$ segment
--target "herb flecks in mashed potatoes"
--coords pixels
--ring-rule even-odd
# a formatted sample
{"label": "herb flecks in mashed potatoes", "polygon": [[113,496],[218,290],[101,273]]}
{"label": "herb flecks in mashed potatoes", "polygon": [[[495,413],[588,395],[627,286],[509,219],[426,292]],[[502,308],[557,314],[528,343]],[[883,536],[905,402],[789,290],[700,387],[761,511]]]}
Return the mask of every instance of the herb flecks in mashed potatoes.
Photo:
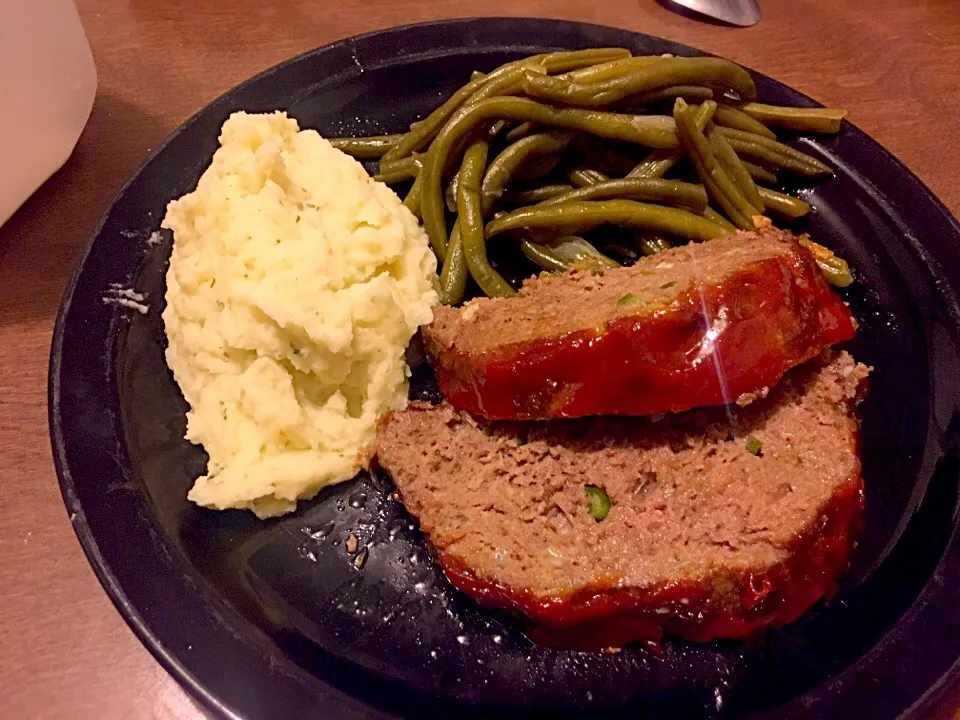
{"label": "herb flecks in mashed potatoes", "polygon": [[296,121],[281,113],[253,115],[240,112],[230,117],[221,129],[220,146],[194,191],[170,203],[162,225],[175,233],[163,316],[169,346],[165,357],[190,407],[186,439],[203,445],[210,457],[207,475],[199,477],[188,496],[194,503],[214,508],[249,508],[262,518],[285,513],[326,485],[352,477],[366,462],[361,450],[373,439],[378,415],[407,405],[407,370],[403,351],[419,325],[430,322],[436,295],[436,262],[421,227],[392,191],[369,177],[361,165],[311,130],[299,131]]}

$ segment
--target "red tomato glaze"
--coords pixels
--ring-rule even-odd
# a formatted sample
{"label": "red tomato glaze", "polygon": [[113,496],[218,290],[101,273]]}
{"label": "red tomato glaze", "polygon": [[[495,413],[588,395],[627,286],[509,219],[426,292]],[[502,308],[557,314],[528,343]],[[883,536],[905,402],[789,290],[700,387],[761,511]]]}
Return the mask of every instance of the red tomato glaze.
{"label": "red tomato glaze", "polygon": [[741,395],[773,386],[787,370],[819,354],[825,348],[853,337],[856,323],[845,303],[827,286],[810,254],[798,246],[791,254],[747,264],[726,282],[696,285],[675,297],[667,309],[629,314],[614,312],[599,328],[536,338],[475,355],[461,354],[455,346],[434,360],[441,391],[453,406],[487,418],[528,420],[595,415],[644,415],[735,402]]}

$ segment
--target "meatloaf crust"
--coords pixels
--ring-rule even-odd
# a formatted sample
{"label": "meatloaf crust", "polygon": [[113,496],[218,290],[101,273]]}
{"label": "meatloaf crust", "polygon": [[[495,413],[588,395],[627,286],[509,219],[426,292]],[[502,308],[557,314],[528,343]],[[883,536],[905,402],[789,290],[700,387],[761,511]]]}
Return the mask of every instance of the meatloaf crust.
{"label": "meatloaf crust", "polygon": [[[450,406],[417,403],[382,420],[375,445],[380,464],[391,474],[404,504],[418,520],[450,582],[483,604],[519,614],[532,638],[544,644],[589,649],[620,646],[635,641],[657,641],[664,632],[698,641],[738,637],[795,620],[819,599],[832,593],[849,559],[863,504],[854,406],[868,371],[845,353],[828,356],[792,371],[769,395],[745,407],[703,409],[657,421],[641,418],[596,418],[545,423],[479,422]],[[588,512],[586,484],[603,488],[613,502],[608,516],[599,523]]]}
{"label": "meatloaf crust", "polygon": [[441,390],[451,405],[489,419],[544,419],[598,415],[640,415],[683,411],[694,407],[724,404],[774,385],[786,371],[854,335],[855,322],[848,308],[826,283],[812,256],[788,232],[766,229],[683,246],[641,260],[634,266],[593,274],[578,271],[528,280],[517,298],[478,299],[461,308],[437,307],[433,322],[423,329],[425,344],[436,371]]}

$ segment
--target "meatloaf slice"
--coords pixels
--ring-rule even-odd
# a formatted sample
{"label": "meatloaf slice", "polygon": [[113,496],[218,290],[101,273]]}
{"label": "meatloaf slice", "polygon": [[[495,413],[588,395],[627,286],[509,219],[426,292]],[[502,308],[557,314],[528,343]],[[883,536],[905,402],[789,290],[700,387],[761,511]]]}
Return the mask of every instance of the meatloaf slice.
{"label": "meatloaf slice", "polygon": [[639,261],[635,266],[592,274],[574,271],[560,276],[546,276],[528,281],[515,299],[478,299],[461,308],[436,307],[433,323],[424,328],[424,338],[442,390],[451,405],[489,419],[545,419],[594,415],[645,415],[734,402],[739,396],[773,386],[788,369],[853,336],[856,325],[847,307],[828,287],[811,255],[786,231],[743,232],[704,243],[679,247]]}
{"label": "meatloaf slice", "polygon": [[[450,582],[482,603],[520,614],[534,640],[547,644],[592,649],[658,639],[663,631],[697,641],[745,636],[757,630],[790,622],[835,588],[835,581],[846,568],[863,503],[854,403],[868,370],[843,352],[794,369],[769,395],[745,407],[703,409],[659,420],[609,417],[534,423],[502,422],[481,423],[448,405],[415,404],[382,420],[375,445],[380,463],[392,476],[404,504],[418,520]],[[588,511],[587,484],[602,488],[613,503],[606,518],[598,522]]]}

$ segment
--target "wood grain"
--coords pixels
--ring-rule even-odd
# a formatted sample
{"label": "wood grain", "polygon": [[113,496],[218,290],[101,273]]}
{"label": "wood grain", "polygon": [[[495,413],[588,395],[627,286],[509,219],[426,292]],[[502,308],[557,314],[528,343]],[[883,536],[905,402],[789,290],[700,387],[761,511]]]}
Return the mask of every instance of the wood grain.
{"label": "wood grain", "polygon": [[[399,24],[478,14],[476,0],[328,0],[324,2],[229,0],[77,0],[99,71],[99,90],[92,116],[72,158],[0,231],[0,476],[4,485],[0,503],[0,716],[15,718],[195,718],[200,712],[135,639],[101,590],[78,545],[60,499],[47,438],[46,378],[49,343],[58,302],[75,260],[98,219],[125,179],[160,141],[193,112],[243,79],[292,55],[345,36]],[[893,152],[956,213],[960,210],[960,72],[960,14],[953,0],[803,0],[764,2],[765,20],[748,30],[695,22],[675,14],[653,0],[487,0],[483,14],[564,18],[607,24],[666,37],[728,57],[774,77],[826,103],[849,108],[852,120]]]}

